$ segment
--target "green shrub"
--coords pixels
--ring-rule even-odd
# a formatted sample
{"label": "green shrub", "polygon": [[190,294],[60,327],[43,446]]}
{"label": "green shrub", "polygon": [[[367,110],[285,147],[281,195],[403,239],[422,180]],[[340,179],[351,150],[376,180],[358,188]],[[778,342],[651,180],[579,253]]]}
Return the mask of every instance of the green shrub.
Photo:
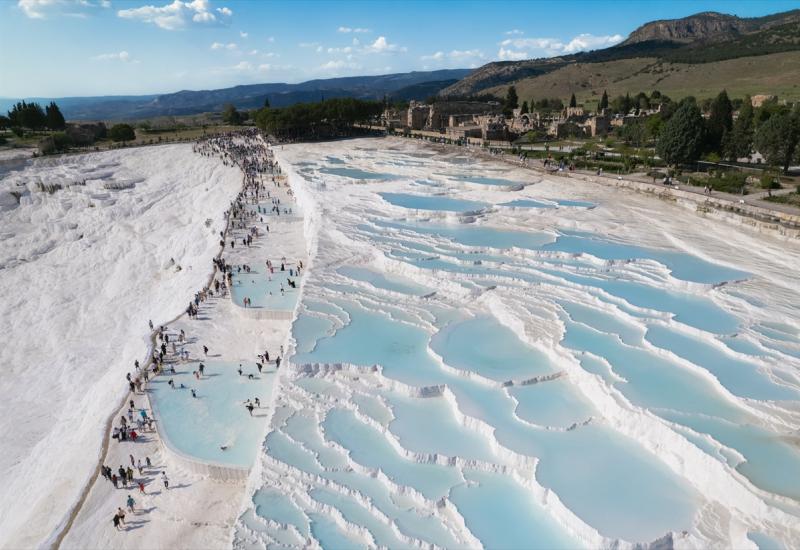
{"label": "green shrub", "polygon": [[762,175],[760,179],[760,184],[761,188],[766,189],[777,189],[781,188],[778,178],[773,172],[765,171]]}
{"label": "green shrub", "polygon": [[734,194],[740,194],[745,187],[747,176],[739,172],[728,172],[724,173],[717,173],[707,178],[690,178],[690,184],[701,186],[709,185],[713,190],[723,192]]}
{"label": "green shrub", "polygon": [[135,139],[135,132],[133,127],[127,124],[116,124],[109,130],[109,135],[112,140],[116,142],[120,142],[131,141]]}

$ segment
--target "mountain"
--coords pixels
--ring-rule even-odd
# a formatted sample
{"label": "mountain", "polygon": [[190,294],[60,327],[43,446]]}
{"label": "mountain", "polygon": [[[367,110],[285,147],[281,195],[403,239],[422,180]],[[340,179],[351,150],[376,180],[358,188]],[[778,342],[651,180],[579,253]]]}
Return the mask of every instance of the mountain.
{"label": "mountain", "polygon": [[[572,66],[580,67],[595,80],[604,80],[600,65],[612,63],[602,68],[614,73],[615,82],[633,75],[625,73],[626,68],[658,65],[658,73],[668,68],[670,72],[691,73],[696,82],[682,83],[685,89],[702,89],[702,71],[689,71],[678,64],[716,63],[727,60],[800,51],[800,9],[756,18],[744,18],[712,12],[706,12],[679,19],[650,22],[633,31],[623,43],[605,49],[549,58],[490,63],[476,69],[465,78],[443,90],[440,95],[446,97],[478,95],[484,93],[504,94],[508,84],[525,82],[531,91],[536,90],[537,97],[556,97],[556,89],[567,89],[566,96],[573,92],[577,94],[591,85],[585,77],[573,78],[576,82],[561,79],[567,75],[582,71],[570,70]],[[784,80],[798,82],[798,74],[779,66],[771,66],[778,72],[770,75],[758,70],[751,75],[733,73],[734,77],[747,78],[756,74],[767,77],[766,83],[777,78],[782,86]],[[548,85],[530,85],[537,80]],[[637,92],[648,88],[622,90]],[[647,60],[643,63],[631,63],[632,60]],[[660,82],[656,76],[655,85]]]}
{"label": "mountain", "polygon": [[447,80],[424,82],[407,86],[399,89],[391,93],[391,99],[404,101],[413,100],[424,100],[432,96],[436,96],[441,90],[458,82],[458,79],[449,79]]}
{"label": "mountain", "polygon": [[740,18],[736,16],[713,12],[704,12],[680,19],[654,21],[641,26],[632,32],[622,45],[655,40],[663,40],[684,43],[702,41],[707,43],[728,41],[750,33],[767,30],[774,27],[794,23],[800,23],[800,9],[764,17],[750,18]]}
{"label": "mountain", "polygon": [[[226,103],[232,103],[241,109],[261,108],[268,97],[271,106],[280,107],[300,102],[318,101],[322,98],[353,97],[364,99],[381,99],[386,96],[402,99],[425,99],[470,73],[471,69],[447,69],[434,71],[402,73],[372,76],[360,76],[313,80],[297,84],[275,83],[244,85],[221,89],[193,91],[187,90],[161,95],[52,98],[24,98],[44,104],[55,100],[67,120],[126,120],[165,116],[189,115],[212,111],[220,111]],[[0,110],[5,111],[20,99],[0,99]]]}

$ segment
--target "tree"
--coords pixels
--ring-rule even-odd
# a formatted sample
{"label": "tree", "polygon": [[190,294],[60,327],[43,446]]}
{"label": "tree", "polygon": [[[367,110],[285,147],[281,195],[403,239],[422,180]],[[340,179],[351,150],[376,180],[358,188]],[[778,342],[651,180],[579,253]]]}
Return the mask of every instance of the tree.
{"label": "tree", "polygon": [[736,161],[738,158],[749,157],[752,151],[754,132],[754,111],[750,96],[745,96],[740,109],[738,118],[734,123],[731,131],[725,145],[725,157],[732,161]]}
{"label": "tree", "polygon": [[238,125],[242,123],[242,118],[240,113],[236,109],[234,105],[229,103],[224,106],[222,114],[223,121],[227,124],[234,125]]}
{"label": "tree", "polygon": [[576,98],[574,93],[572,93],[571,96],[569,104],[569,107],[573,108],[577,107],[577,105]]}
{"label": "tree", "polygon": [[651,104],[647,94],[643,92],[639,92],[633,101],[633,107],[637,108],[640,110],[646,110],[650,109]]}
{"label": "tree", "polygon": [[600,110],[608,108],[609,104],[607,91],[605,89],[599,103],[598,107]]}
{"label": "tree", "polygon": [[786,107],[777,103],[777,98],[773,97],[762,102],[761,106],[755,111],[754,118],[756,127],[765,122],[772,116],[787,111]]}
{"label": "tree", "polygon": [[135,139],[135,133],[134,128],[130,125],[121,123],[113,126],[109,131],[109,135],[112,140],[116,142],[121,142],[130,141]]}
{"label": "tree", "polygon": [[668,165],[673,166],[694,161],[698,158],[702,150],[704,126],[700,110],[693,99],[686,99],[681,102],[673,115],[664,126],[657,144],[656,150],[658,154]]}
{"label": "tree", "polygon": [[4,130],[11,127],[11,121],[8,117],[1,115],[0,116],[0,130]]}
{"label": "tree", "polygon": [[518,108],[518,96],[515,87],[513,85],[508,88],[507,95],[505,100],[504,111],[509,117],[514,109]]}
{"label": "tree", "polygon": [[647,137],[647,130],[644,122],[637,121],[620,127],[619,131],[619,135],[626,144],[632,145],[638,147],[642,146]]}
{"label": "tree", "polygon": [[55,102],[52,102],[46,106],[46,125],[49,130],[63,130],[66,126],[65,120],[59,108]]}
{"label": "tree", "polygon": [[8,114],[12,126],[27,128],[34,130],[42,130],[46,125],[47,119],[44,111],[40,105],[36,102],[28,103],[21,101],[14,105]]}
{"label": "tree", "polygon": [[611,107],[612,111],[615,113],[627,114],[630,110],[632,106],[632,102],[629,93],[624,96],[620,95],[612,100]]}
{"label": "tree", "polygon": [[525,114],[529,113],[529,108],[528,103],[527,101],[523,101],[521,108],[521,114]]}
{"label": "tree", "polygon": [[664,120],[660,112],[655,114],[656,115],[651,116],[646,119],[645,126],[647,131],[647,135],[652,139],[658,139],[660,135],[664,125]]}
{"label": "tree", "polygon": [[755,147],[765,158],[770,165],[781,168],[784,173],[788,173],[788,168],[795,155],[800,137],[800,104],[791,112],[786,111],[773,115],[765,122],[759,126],[755,136]]}
{"label": "tree", "polygon": [[733,110],[731,102],[725,89],[710,103],[710,115],[706,123],[706,144],[705,151],[721,153],[722,149],[723,140],[731,130],[733,123],[732,116]]}
{"label": "tree", "polygon": [[[266,97],[264,103],[263,107],[266,108],[270,108],[270,102],[268,97]],[[386,98],[384,101],[386,102]]]}
{"label": "tree", "polygon": [[383,104],[379,101],[367,101],[350,98],[338,98],[315,103],[300,103],[278,109],[261,108],[254,117],[258,127],[275,135],[297,138],[311,138],[334,135],[348,135],[356,123],[367,123],[373,120],[383,112]]}

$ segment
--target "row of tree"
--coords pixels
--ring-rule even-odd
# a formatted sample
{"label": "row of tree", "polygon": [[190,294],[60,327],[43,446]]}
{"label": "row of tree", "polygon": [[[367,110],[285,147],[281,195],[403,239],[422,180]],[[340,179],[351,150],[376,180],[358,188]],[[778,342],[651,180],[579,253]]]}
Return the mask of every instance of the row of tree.
{"label": "row of tree", "polygon": [[39,131],[47,129],[55,131],[62,130],[66,127],[66,122],[59,108],[55,102],[52,102],[44,108],[37,102],[32,102],[20,101],[13,106],[8,112],[8,116],[4,117],[0,116],[0,127],[5,128],[14,128],[27,129],[35,131]]}
{"label": "row of tree", "polygon": [[786,173],[792,162],[800,162],[800,102],[793,107],[778,104],[775,100],[766,102],[757,109],[753,108],[750,97],[745,96],[737,118],[733,120],[733,105],[726,92],[722,91],[712,102],[706,119],[694,97],[687,97],[678,103],[674,113],[664,124],[657,137],[656,152],[669,165],[687,164],[696,161],[703,155],[734,161],[739,158],[750,156],[754,150],[763,155],[768,164],[780,168]]}
{"label": "row of tree", "polygon": [[336,98],[313,103],[299,103],[286,107],[274,109],[267,106],[257,111],[254,116],[256,124],[259,128],[278,137],[301,138],[313,138],[346,133],[359,123],[367,124],[380,115],[383,110],[383,103],[379,101],[362,100],[351,98]]}

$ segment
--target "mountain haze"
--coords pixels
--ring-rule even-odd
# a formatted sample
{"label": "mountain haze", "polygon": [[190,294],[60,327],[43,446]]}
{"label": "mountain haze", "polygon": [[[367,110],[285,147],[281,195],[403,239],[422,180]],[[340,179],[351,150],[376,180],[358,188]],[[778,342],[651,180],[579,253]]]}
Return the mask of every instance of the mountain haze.
{"label": "mountain haze", "polygon": [[[442,89],[468,74],[471,69],[445,69],[434,71],[420,71],[372,76],[360,76],[313,80],[296,84],[274,83],[243,85],[220,89],[196,91],[188,90],[159,95],[58,98],[24,98],[44,104],[53,100],[58,103],[65,117],[71,120],[118,120],[168,116],[188,115],[221,110],[226,103],[231,103],[241,109],[261,108],[268,97],[272,107],[280,107],[300,102],[318,101],[322,98],[349,97],[364,99],[380,99],[387,96],[409,99],[421,99],[436,94]],[[7,110],[17,99],[0,100],[0,109]]]}

